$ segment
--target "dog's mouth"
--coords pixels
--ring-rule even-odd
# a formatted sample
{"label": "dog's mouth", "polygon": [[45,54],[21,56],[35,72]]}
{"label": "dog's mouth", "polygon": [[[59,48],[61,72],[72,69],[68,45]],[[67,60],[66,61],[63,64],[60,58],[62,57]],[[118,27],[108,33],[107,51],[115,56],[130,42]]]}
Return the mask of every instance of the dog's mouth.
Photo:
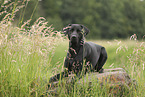
{"label": "dog's mouth", "polygon": [[71,37],[70,41],[73,45],[77,45],[78,43],[78,38],[76,37]]}
{"label": "dog's mouth", "polygon": [[78,43],[77,39],[71,39],[71,41],[70,39],[71,43],[76,44]]}

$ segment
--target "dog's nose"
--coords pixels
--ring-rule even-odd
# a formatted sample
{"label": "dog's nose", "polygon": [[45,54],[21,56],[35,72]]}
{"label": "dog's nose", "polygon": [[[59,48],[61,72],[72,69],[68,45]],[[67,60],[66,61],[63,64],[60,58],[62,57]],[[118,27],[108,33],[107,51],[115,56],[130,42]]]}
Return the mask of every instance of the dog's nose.
{"label": "dog's nose", "polygon": [[76,35],[72,35],[72,39],[75,39],[76,37]]}

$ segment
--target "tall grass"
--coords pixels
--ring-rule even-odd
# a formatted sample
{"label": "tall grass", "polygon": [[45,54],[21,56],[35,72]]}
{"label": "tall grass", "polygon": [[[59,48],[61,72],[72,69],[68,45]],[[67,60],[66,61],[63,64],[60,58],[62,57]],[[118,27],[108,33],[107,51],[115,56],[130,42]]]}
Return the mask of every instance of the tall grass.
{"label": "tall grass", "polygon": [[[68,41],[61,36],[60,32],[56,31],[50,26],[48,27],[45,18],[41,17],[36,20],[32,26],[28,26],[31,20],[26,21],[21,27],[13,26],[13,23],[15,15],[23,6],[14,6],[12,12],[7,12],[5,11],[0,13],[0,15],[5,14],[4,18],[0,22],[0,96],[3,97],[11,97],[9,96],[16,97],[20,97],[27,96],[25,97],[34,96],[39,96],[43,94],[47,89],[46,87],[51,76],[63,70],[63,62],[66,55],[68,45]],[[145,72],[144,68],[145,60],[145,41],[138,41],[135,36],[130,40],[121,41],[123,40],[106,41],[108,40],[102,41],[93,41],[98,44],[103,45],[106,49],[108,54],[108,58],[107,62],[104,66],[104,68],[113,68],[120,67],[124,68],[131,77],[137,81],[138,85],[137,90],[133,89],[132,91],[125,91],[122,96],[129,97],[145,97]],[[63,96],[61,97],[68,96],[87,97],[114,96],[113,93],[109,93],[109,89],[106,84],[106,86],[102,88],[99,83],[95,80],[93,80],[92,87],[89,87],[88,83],[84,83],[82,86],[77,84],[73,85],[64,83],[64,85],[58,88],[58,96]],[[118,92],[117,96],[121,95]],[[13,2],[10,6],[13,6]]]}
{"label": "tall grass", "polygon": [[[86,96],[93,97],[99,97],[101,96],[106,97],[110,96],[109,97],[115,96],[116,97],[123,95],[121,96],[130,97],[144,97],[145,95],[144,90],[145,92],[145,72],[144,68],[145,60],[145,43],[144,41],[140,41],[134,38],[129,39],[131,40],[100,40],[90,40],[98,44],[103,45],[106,49],[108,54],[108,58],[106,63],[104,66],[105,69],[114,68],[123,68],[128,73],[131,78],[131,79],[135,79],[137,82],[137,89],[135,89],[132,86],[130,90],[127,90],[120,94],[118,91],[116,96],[115,94],[114,96],[113,92],[109,93],[109,88],[107,84],[106,85],[104,88],[100,87],[100,84],[96,81],[98,80],[93,80],[92,83],[93,84],[91,88],[89,87],[89,83],[85,83],[80,85],[76,84],[73,86],[73,89],[67,88],[70,87],[66,84],[68,86],[60,86],[59,96],[73,96],[82,97]],[[65,58],[68,44],[68,41],[65,41],[56,47],[54,55],[52,58],[51,64],[55,64],[55,67],[58,67],[56,66],[62,67],[64,59]],[[59,69],[57,73],[63,70],[61,69],[63,68],[57,68]],[[57,63],[60,62],[62,66],[58,66],[61,65]],[[69,85],[72,87],[70,83]],[[62,51],[63,49],[63,53]]]}
{"label": "tall grass", "polygon": [[[28,26],[31,20],[26,21],[21,27],[13,26],[13,22],[14,18],[19,6],[15,6],[15,8],[13,9],[12,13],[6,12],[1,12],[0,14],[2,14],[6,13],[6,14],[0,23],[0,96],[3,97],[11,97],[9,96],[15,97],[32,96],[30,95],[36,96],[41,95],[45,90],[46,92],[47,81],[51,75],[49,68],[51,59],[51,56],[53,56],[54,49],[56,45],[62,41],[63,39],[61,36],[60,32],[56,31],[55,32],[51,26],[48,27],[45,18],[41,17],[36,20],[32,26]],[[11,3],[13,4],[15,5],[15,3]]]}

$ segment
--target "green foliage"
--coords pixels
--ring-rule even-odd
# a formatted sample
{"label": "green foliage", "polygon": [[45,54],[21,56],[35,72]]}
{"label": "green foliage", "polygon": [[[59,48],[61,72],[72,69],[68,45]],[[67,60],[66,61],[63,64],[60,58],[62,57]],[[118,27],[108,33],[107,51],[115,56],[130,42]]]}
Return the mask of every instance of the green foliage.
{"label": "green foliage", "polygon": [[142,39],[144,35],[144,26],[145,18],[144,20],[145,12],[145,1],[135,0],[106,0],[79,0],[64,0],[60,1],[46,0],[41,2],[45,5],[48,5],[44,7],[45,11],[44,12],[45,14],[46,12],[45,17],[49,17],[49,21],[54,20],[58,20],[57,24],[52,22],[56,28],[57,29],[62,30],[58,26],[58,25],[65,26],[71,23],[78,23],[86,25],[90,30],[91,32],[88,36],[88,38],[102,38],[106,39],[121,38],[127,38],[134,34],[135,34],[140,38],[138,39]]}
{"label": "green foliage", "polygon": [[[145,22],[144,16],[145,18],[145,1],[135,0],[107,0],[74,0],[63,0],[59,1],[51,0],[40,0],[42,1],[37,0],[33,0],[29,1],[30,0],[21,1],[17,0],[13,0],[13,2],[9,2],[7,3],[1,2],[2,7],[1,7],[0,11],[5,13],[5,11],[10,12],[16,10],[18,5],[23,5],[23,8],[19,11],[21,12],[16,14],[16,19],[19,19],[18,25],[20,26],[24,23],[23,22],[29,19],[32,19],[30,23],[31,26],[35,20],[40,16],[44,16],[47,20],[48,21],[48,25],[53,25],[54,28],[58,30],[63,30],[61,29],[69,24],[74,23],[82,24],[86,26],[90,29],[91,33],[88,36],[88,38],[98,39],[102,38],[104,39],[123,38],[127,38],[134,34],[138,35],[138,39],[142,39],[144,35],[145,26],[144,22]],[[7,6],[12,3],[13,8],[9,7],[5,7],[3,6]],[[3,19],[1,18],[5,15],[1,15],[0,18]]]}

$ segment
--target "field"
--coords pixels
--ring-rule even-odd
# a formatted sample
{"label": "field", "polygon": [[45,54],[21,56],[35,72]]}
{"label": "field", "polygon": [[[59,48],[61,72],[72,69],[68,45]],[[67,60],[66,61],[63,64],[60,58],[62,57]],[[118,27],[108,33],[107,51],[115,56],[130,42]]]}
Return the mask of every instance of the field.
{"label": "field", "polygon": [[[68,40],[62,37],[63,35],[62,36],[59,32],[54,36],[42,37],[38,32],[31,35],[19,34],[20,32],[22,33],[20,30],[13,27],[9,26],[9,28],[5,28],[3,29],[7,32],[3,33],[1,28],[0,59],[0,95],[1,97],[12,96],[39,96],[47,90],[46,86],[47,86],[50,77],[57,73],[58,73],[63,70],[63,65],[64,59],[66,55],[68,47]],[[104,66],[105,69],[112,68],[120,67],[125,69],[130,76],[132,78],[136,80],[138,84],[138,86],[137,90],[133,90],[129,92],[125,92],[123,96],[128,97],[133,97],[131,96],[138,97],[144,97],[145,95],[145,73],[144,68],[145,60],[144,62],[145,57],[145,53],[144,52],[145,48],[145,44],[143,41],[139,41],[135,39],[131,39],[133,40],[89,40],[101,45],[102,45],[106,48],[108,55],[108,59],[105,65]],[[78,86],[71,87],[75,90],[69,93],[64,92],[62,91],[66,91],[65,88],[61,88],[59,92],[61,94],[58,96],[81,96],[79,97],[86,96],[91,96],[95,97],[104,96],[108,97],[109,94],[108,93],[106,88],[101,88],[97,85],[91,88],[92,89],[88,91],[87,86],[84,85],[82,91],[82,87],[78,88]],[[12,32],[8,33],[10,28]],[[93,83],[96,84],[98,83]],[[82,92],[79,91],[81,90]]]}
{"label": "field", "polygon": [[[105,69],[114,68],[121,68],[125,69],[127,73],[128,73],[131,78],[136,80],[138,84],[138,89],[137,91],[133,90],[133,94],[126,94],[122,96],[129,97],[133,97],[131,96],[138,97],[144,97],[145,95],[143,92],[145,89],[145,82],[144,75],[145,77],[144,64],[145,55],[144,51],[145,45],[143,41],[139,41],[135,39],[130,39],[132,40],[127,39],[129,40],[90,40],[88,41],[92,41],[98,44],[102,45],[106,48],[108,55],[108,59],[105,65],[104,66]],[[64,60],[65,57],[67,52],[68,42],[69,41],[64,41],[57,47],[56,47],[54,55],[52,58],[52,60],[51,64],[55,65],[54,66],[53,69],[57,65],[60,70],[61,70],[62,66],[63,63],[61,64]],[[82,96],[88,96],[88,94],[87,93]],[[100,96],[98,91],[97,93],[98,97]],[[104,96],[104,94],[100,94],[103,96]],[[92,96],[90,92],[89,92],[91,96]],[[57,74],[59,72],[58,70]],[[98,86],[94,87],[97,88],[97,87]],[[105,95],[106,96],[109,94]],[[96,92],[95,90],[94,92]],[[97,97],[96,95],[95,97]],[[94,94],[93,95],[94,97]]]}
{"label": "field", "polygon": [[[64,59],[66,55],[68,47],[68,41],[59,31],[55,31],[51,26],[47,27],[47,23],[43,17],[36,20],[32,26],[26,26],[30,24],[30,20],[26,21],[21,27],[14,26],[12,22],[14,17],[12,16],[15,14],[7,14],[0,23],[0,97],[25,97],[36,96],[36,97],[41,95],[47,91],[47,87],[50,77],[57,73],[63,71],[63,65]],[[89,40],[101,45],[102,45],[106,48],[108,55],[108,59],[104,67],[106,69],[119,67],[124,68],[131,78],[137,80],[137,89],[132,89],[129,91],[124,91],[122,96],[127,97],[145,97],[145,72],[144,68],[145,60],[145,42],[142,40],[137,40],[136,35],[132,35],[130,39],[124,40]],[[114,96],[109,92],[108,88],[101,88],[97,82],[93,82],[94,86],[88,89],[88,85],[78,86],[80,85],[69,86],[70,90],[68,93],[65,87],[60,87],[58,92],[60,97],[102,97]]]}

